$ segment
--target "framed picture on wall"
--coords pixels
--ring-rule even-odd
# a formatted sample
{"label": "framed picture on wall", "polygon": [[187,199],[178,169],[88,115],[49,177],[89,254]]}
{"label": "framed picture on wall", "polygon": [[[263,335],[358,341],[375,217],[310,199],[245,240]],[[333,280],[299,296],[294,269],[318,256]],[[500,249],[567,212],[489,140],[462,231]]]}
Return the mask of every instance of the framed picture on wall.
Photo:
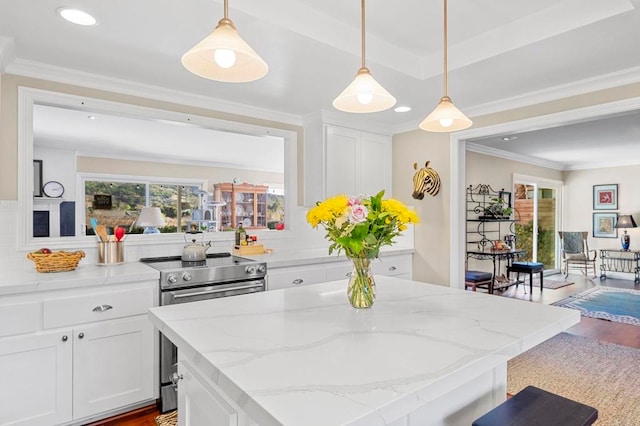
{"label": "framed picture on wall", "polygon": [[608,184],[606,185],[593,185],[593,210],[618,210],[618,184]]}
{"label": "framed picture on wall", "polygon": [[615,226],[617,222],[618,213],[593,213],[593,238],[617,238],[617,229]]}

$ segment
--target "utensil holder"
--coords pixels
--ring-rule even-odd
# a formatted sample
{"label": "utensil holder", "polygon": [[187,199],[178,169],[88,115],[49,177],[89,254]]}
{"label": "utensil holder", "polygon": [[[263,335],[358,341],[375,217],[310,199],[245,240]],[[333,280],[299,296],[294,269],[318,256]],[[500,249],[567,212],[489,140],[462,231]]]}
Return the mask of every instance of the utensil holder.
{"label": "utensil holder", "polygon": [[119,264],[124,262],[124,241],[108,241],[104,242],[100,241],[102,242],[98,242],[98,264],[101,265]]}

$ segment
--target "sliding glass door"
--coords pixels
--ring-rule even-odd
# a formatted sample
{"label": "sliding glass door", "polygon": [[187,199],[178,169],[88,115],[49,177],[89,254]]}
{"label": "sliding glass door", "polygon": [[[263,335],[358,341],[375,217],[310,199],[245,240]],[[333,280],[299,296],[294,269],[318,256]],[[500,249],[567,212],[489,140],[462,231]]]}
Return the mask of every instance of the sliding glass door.
{"label": "sliding glass door", "polygon": [[559,272],[558,245],[557,233],[561,209],[561,198],[562,182],[520,175],[514,175],[514,186],[515,230],[518,247],[527,250],[522,260],[544,263],[545,272],[552,273]]}

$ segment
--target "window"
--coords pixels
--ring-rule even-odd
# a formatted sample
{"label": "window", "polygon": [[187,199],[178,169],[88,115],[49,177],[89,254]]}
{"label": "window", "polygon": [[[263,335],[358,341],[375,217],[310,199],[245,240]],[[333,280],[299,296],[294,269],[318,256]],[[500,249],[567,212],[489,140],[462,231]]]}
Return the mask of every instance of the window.
{"label": "window", "polygon": [[192,210],[198,208],[200,204],[199,196],[203,183],[190,182],[186,183],[151,181],[137,180],[140,178],[125,178],[93,177],[84,179],[85,209],[85,227],[87,235],[93,235],[94,231],[91,226],[91,218],[95,218],[97,222],[106,226],[109,233],[113,234],[114,227],[124,227],[128,233],[142,233],[144,228],[134,226],[141,208],[147,206],[159,207],[164,218],[164,224],[158,228],[161,233],[168,233],[185,232],[192,217]]}

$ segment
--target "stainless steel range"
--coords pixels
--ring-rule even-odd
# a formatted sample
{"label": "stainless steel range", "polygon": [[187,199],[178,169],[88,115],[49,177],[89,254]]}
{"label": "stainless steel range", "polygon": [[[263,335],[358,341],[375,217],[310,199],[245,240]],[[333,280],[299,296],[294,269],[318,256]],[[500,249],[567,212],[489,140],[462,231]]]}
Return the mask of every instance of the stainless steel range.
{"label": "stainless steel range", "polygon": [[[265,290],[266,263],[234,256],[229,253],[209,253],[206,260],[193,262],[182,261],[180,256],[145,258],[139,260],[160,271],[160,305],[167,305],[191,302],[258,292]],[[160,394],[159,407],[162,413],[175,409],[177,405],[177,394],[176,389],[177,377],[177,349],[172,342],[161,334],[160,339]]]}

